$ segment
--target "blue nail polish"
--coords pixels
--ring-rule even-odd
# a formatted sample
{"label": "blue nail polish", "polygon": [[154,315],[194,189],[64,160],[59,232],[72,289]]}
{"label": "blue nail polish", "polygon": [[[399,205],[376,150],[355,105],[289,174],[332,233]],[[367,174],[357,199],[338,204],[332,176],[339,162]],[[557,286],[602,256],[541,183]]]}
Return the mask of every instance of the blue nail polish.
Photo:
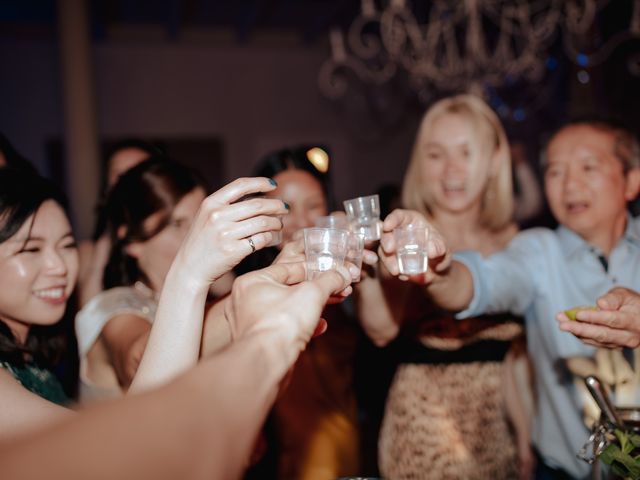
{"label": "blue nail polish", "polygon": [[277,187],[278,183],[277,185],[277,182],[272,178],[269,179],[270,184],[274,186],[275,187]]}
{"label": "blue nail polish", "polygon": [[284,205],[287,210],[290,210],[290,205],[286,202],[283,201]]}

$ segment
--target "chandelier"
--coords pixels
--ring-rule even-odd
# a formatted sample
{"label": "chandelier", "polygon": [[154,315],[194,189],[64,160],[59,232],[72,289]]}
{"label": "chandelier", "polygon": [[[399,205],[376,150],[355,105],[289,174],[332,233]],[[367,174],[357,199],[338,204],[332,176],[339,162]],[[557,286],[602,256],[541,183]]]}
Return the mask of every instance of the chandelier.
{"label": "chandelier", "polygon": [[[480,94],[518,82],[534,85],[542,81],[550,65],[549,50],[559,38],[566,56],[579,67],[590,68],[601,64],[617,46],[631,39],[640,39],[640,0],[628,1],[624,28],[604,38],[597,21],[599,13],[615,0],[435,0],[424,5],[424,21],[420,23],[405,0],[389,0],[384,8],[378,9],[374,0],[362,0],[360,12],[345,34],[340,28],[330,31],[331,56],[323,63],[319,73],[319,86],[324,95],[332,99],[340,98],[347,92],[350,77],[369,85],[386,85],[402,72],[416,93],[469,91]],[[628,61],[631,72],[640,75],[640,56],[635,56]],[[616,8],[623,2],[616,0]]]}

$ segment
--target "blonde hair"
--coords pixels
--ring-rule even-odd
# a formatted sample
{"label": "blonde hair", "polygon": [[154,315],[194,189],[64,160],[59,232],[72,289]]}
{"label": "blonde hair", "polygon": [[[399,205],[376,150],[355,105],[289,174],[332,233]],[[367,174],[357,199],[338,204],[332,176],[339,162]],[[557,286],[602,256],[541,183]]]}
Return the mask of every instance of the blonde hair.
{"label": "blonde hair", "polygon": [[420,165],[423,159],[422,151],[424,140],[438,119],[447,114],[454,114],[462,116],[470,122],[474,138],[470,140],[477,145],[486,145],[484,149],[477,148],[473,150],[496,158],[498,163],[496,171],[488,179],[483,195],[480,216],[480,224],[493,231],[501,230],[511,222],[514,207],[510,150],[504,129],[498,117],[486,103],[478,97],[467,94],[463,94],[443,99],[435,103],[424,115],[419,128],[413,148],[409,165],[405,174],[402,191],[402,201],[405,208],[417,210],[426,215],[431,215],[433,203],[430,178],[424,178]]}

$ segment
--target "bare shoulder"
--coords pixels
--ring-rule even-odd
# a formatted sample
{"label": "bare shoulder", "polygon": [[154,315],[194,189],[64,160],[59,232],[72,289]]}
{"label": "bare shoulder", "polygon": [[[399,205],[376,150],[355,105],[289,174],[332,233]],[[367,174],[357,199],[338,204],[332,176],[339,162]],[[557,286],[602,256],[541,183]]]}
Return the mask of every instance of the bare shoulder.
{"label": "bare shoulder", "polygon": [[2,400],[3,407],[0,411],[0,440],[10,437],[15,434],[42,427],[65,418],[69,415],[71,411],[48,401],[31,392],[22,386],[7,370],[0,368],[0,396]]}

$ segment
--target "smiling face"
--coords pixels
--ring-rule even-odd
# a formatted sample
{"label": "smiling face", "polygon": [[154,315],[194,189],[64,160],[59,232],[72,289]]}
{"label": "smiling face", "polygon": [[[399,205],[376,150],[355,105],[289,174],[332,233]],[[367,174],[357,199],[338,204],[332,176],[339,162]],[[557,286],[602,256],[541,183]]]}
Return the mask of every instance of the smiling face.
{"label": "smiling face", "polygon": [[546,154],[547,162],[545,169],[545,192],[552,212],[557,221],[579,235],[589,243],[597,244],[596,239],[604,235],[615,234],[616,225],[624,225],[627,202],[635,198],[638,192],[637,168],[625,174],[622,162],[615,154],[616,137],[614,132],[579,124],[566,127],[556,134],[548,146]]}
{"label": "smiling face", "polygon": [[29,217],[15,234],[0,245],[0,317],[9,327],[22,344],[26,339],[31,325],[53,325],[61,319],[65,310],[67,300],[75,286],[78,270],[78,255],[68,219],[63,209],[54,200],[46,200],[34,214]]}
{"label": "smiling face", "polygon": [[278,184],[277,190],[270,192],[268,196],[281,199],[290,205],[289,213],[283,217],[283,243],[289,241],[296,232],[301,229],[315,226],[315,222],[319,217],[328,215],[327,202],[320,182],[309,173],[303,170],[295,169],[281,171],[274,178]]}
{"label": "smiling face", "polygon": [[421,174],[423,182],[427,183],[434,213],[439,209],[453,213],[462,212],[481,205],[483,194],[490,176],[492,164],[491,150],[478,139],[479,133],[474,133],[473,125],[465,116],[454,113],[445,113],[436,119],[424,136],[424,142],[420,145],[421,161]]}
{"label": "smiling face", "polygon": [[[197,187],[182,197],[173,210],[167,224],[162,230],[145,241],[131,242],[127,247],[127,253],[136,259],[138,265],[149,281],[149,286],[156,292],[160,291],[170,267],[178,251],[205,196],[203,188]],[[162,212],[158,212],[145,219],[144,226],[145,231],[154,231],[162,217]]]}

